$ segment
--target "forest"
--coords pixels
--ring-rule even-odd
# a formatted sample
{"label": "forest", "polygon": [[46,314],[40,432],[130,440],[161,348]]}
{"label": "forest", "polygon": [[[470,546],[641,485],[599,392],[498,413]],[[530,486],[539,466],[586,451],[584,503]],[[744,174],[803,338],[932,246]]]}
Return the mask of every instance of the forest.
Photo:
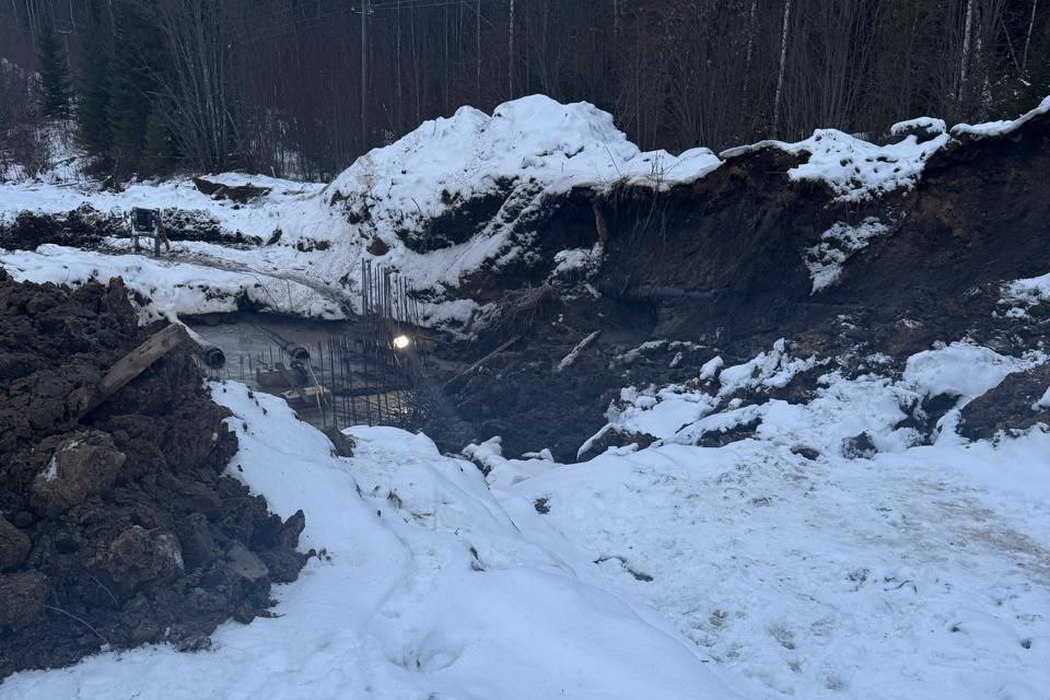
{"label": "forest", "polygon": [[698,145],[716,149],[767,138],[795,140],[822,126],[878,137],[895,121],[921,115],[939,116],[953,123],[1016,116],[1050,92],[1050,1],[1026,0],[12,0],[0,4],[0,162],[41,163],[46,123],[69,123],[101,174],[147,176],[191,169],[218,171],[236,168],[315,180],[331,177],[367,150],[391,142],[424,121],[469,105],[485,110],[524,94],[543,93],[563,102],[588,101],[613,114],[617,123],[641,148],[678,151]]}

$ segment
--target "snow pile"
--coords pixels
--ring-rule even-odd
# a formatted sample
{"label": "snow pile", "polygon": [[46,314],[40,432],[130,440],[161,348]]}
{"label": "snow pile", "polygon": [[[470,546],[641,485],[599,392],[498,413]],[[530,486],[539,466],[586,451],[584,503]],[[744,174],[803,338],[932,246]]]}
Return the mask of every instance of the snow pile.
{"label": "snow pile", "polygon": [[643,153],[615,127],[611,115],[588,103],[561,104],[543,95],[532,95],[498,105],[490,116],[472,107],[461,107],[452,117],[429,120],[391,145],[371,151],[336,178],[326,193],[336,205],[350,197],[343,206],[350,212],[363,215],[366,210],[378,232],[417,231],[429,220],[438,218],[449,209],[491,193],[527,205],[536,205],[539,196],[563,193],[576,186],[605,186],[616,182],[663,186],[697,179],[722,163],[708,149],[694,149],[676,157],[662,151]]}
{"label": "snow pile", "polygon": [[989,349],[966,342],[956,342],[941,348],[917,353],[908,359],[902,379],[906,383],[926,395],[931,396],[946,394],[960,397],[964,405],[1000,384],[1009,374],[1033,367],[1033,361],[1003,356]]}
{"label": "snow pile", "polygon": [[1003,299],[1007,302],[1017,302],[1029,307],[1044,302],[1050,302],[1050,273],[1038,277],[1017,280],[1005,285]]}
{"label": "snow pile", "polygon": [[429,439],[388,428],[353,428],[358,450],[353,458],[334,457],[328,439],[296,417],[282,401],[235,384],[213,384],[213,397],[235,414],[228,421],[241,442],[231,472],[267,498],[273,510],[286,517],[303,507],[307,525],[300,542],[321,552],[292,584],[279,588],[275,618],[219,627],[210,650],[186,655],[164,645],[92,657],[69,669],[16,674],[0,685],[0,698],[74,698],[108,700],[119,697],[320,699],[329,698],[521,698],[735,698],[701,656],[646,607],[595,585],[592,565],[562,548],[548,549],[543,538],[524,537],[493,496],[479,471],[470,463],[442,457]]}
{"label": "snow pile", "polygon": [[[335,211],[340,211],[355,231],[352,238],[367,244],[378,238],[389,250],[378,257],[381,263],[400,270],[418,290],[457,287],[462,277],[485,265],[496,268],[528,256],[532,241],[530,225],[552,196],[565,194],[575,187],[607,188],[622,183],[658,188],[695,180],[718,167],[722,161],[707,149],[697,148],[674,157],[665,151],[642,152],[615,127],[611,115],[587,103],[561,104],[540,94],[500,104],[490,116],[472,107],[462,107],[451,117],[428,121],[394,143],[364,155],[332,182],[323,195]],[[601,250],[565,250],[555,262],[552,276],[593,266]]]}
{"label": "snow pile", "polygon": [[1046,96],[1037,107],[1014,120],[1001,120],[974,125],[966,124],[958,124],[951,129],[952,136],[959,138],[981,138],[1003,136],[1009,134],[1037,116],[1050,113],[1050,96]]}
{"label": "snow pile", "polygon": [[939,118],[923,117],[918,117],[893,124],[890,129],[890,134],[896,136],[906,135],[911,132],[919,131],[934,135],[944,133],[948,130],[945,121]]}
{"label": "snow pile", "polygon": [[817,129],[810,138],[794,143],[770,140],[743,147],[730,149],[720,154],[722,158],[729,158],[765,148],[776,148],[792,154],[807,154],[807,161],[787,171],[789,178],[796,181],[816,181],[826,183],[840,202],[857,202],[873,198],[894,190],[913,187],[921,175],[930,156],[949,142],[952,138],[947,134],[941,134],[920,144],[915,135],[909,135],[896,144],[876,145],[834,129]]}
{"label": "snow pile", "polygon": [[821,235],[821,239],[818,245],[808,249],[805,261],[813,282],[812,294],[833,285],[840,277],[844,262],[854,254],[867,247],[872,239],[888,232],[888,227],[875,217],[868,217],[858,225],[852,226],[841,222],[835,224]]}
{"label": "snow pile", "polygon": [[[717,388],[710,390],[700,387],[696,382],[644,388],[628,387],[621,390],[619,401],[609,408],[607,425],[583,444],[578,452],[581,456],[590,452],[595,444],[611,432],[627,435],[643,435],[662,441],[693,443],[704,433],[723,431],[752,422],[759,417],[754,406],[742,406],[742,400],[736,394],[749,391],[765,391],[784,388],[799,373],[811,370],[818,365],[815,356],[807,359],[792,358],[783,339],[779,339],[769,352],[763,352],[748,362],[726,368],[721,357],[713,358],[700,367],[699,382],[713,382],[717,376]],[[648,347],[657,347],[656,343],[648,343]],[[709,415],[721,408],[720,412]]]}

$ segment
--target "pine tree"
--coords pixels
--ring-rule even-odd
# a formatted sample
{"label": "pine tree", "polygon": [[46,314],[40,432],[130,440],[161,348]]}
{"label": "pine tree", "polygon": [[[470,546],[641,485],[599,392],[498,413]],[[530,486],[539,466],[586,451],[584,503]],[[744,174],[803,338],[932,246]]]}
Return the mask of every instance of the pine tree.
{"label": "pine tree", "polygon": [[164,116],[165,109],[170,109],[170,105],[165,105],[162,100],[155,100],[150,111],[147,121],[142,152],[142,170],[143,174],[166,175],[174,169],[178,156],[177,147],[171,129],[169,119]]}
{"label": "pine tree", "polygon": [[161,39],[157,34],[156,28],[134,3],[120,1],[114,5],[115,21],[115,39],[112,60],[110,87],[109,120],[113,139],[113,154],[120,168],[129,172],[139,168],[147,135],[147,125],[157,90],[154,78],[159,60]]}
{"label": "pine tree", "polygon": [[112,40],[108,20],[99,13],[86,34],[76,114],[79,137],[86,149],[94,155],[107,156],[112,144],[112,135],[109,122],[111,48]]}
{"label": "pine tree", "polygon": [[38,38],[38,57],[40,65],[41,107],[44,116],[55,119],[66,118],[69,114],[70,93],[69,80],[65,57],[60,47],[52,27],[48,24],[43,27]]}

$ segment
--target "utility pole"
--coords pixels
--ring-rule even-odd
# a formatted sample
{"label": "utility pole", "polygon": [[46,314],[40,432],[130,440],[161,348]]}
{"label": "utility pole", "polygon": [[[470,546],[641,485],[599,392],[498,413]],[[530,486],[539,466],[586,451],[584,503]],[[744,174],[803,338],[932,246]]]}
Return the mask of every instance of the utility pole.
{"label": "utility pole", "polygon": [[367,16],[369,12],[369,0],[361,0],[361,112],[360,116],[362,143],[362,153],[367,148],[368,140],[368,134],[367,89],[367,56],[368,52],[367,31]]}

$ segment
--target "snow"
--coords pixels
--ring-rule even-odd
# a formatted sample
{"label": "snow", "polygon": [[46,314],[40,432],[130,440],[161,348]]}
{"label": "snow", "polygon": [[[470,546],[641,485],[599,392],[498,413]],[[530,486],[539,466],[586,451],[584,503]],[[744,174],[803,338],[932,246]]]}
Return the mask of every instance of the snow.
{"label": "snow", "polygon": [[[69,669],[19,673],[0,684],[0,698],[230,697],[681,698],[1037,698],[1050,683],[1046,649],[1050,642],[1050,431],[1041,426],[997,441],[927,440],[913,428],[897,427],[923,396],[949,392],[972,400],[1018,369],[1049,361],[1045,355],[1010,358],[963,340],[911,356],[900,378],[871,374],[849,377],[829,366],[808,401],[794,404],[774,394],[800,372],[825,368],[827,360],[794,357],[783,339],[749,361],[724,368],[713,383],[718,361],[705,362],[706,383],[624,389],[608,426],[648,432],[658,439],[648,448],[612,449],[584,464],[560,465],[541,452],[518,460],[505,457],[498,437],[465,449],[473,463],[440,454],[430,439],[391,428],[349,428],[357,444],[354,458],[335,457],[329,439],[297,418],[283,401],[233,383],[211,384],[214,400],[232,411],[228,423],[241,441],[230,469],[285,518],[301,507],[307,514],[302,546],[320,550],[296,582],[276,589],[278,618],[221,626],[209,651],[181,655],[165,645],[94,656]],[[703,432],[749,424],[744,438],[716,449],[696,446]],[[868,434],[877,451],[861,460],[844,447],[860,433]]]}
{"label": "snow", "polygon": [[856,253],[867,247],[873,239],[888,232],[888,227],[875,217],[868,217],[859,224],[853,226],[840,222],[835,224],[821,235],[820,244],[807,250],[805,262],[809,270],[813,282],[812,293],[816,293],[832,285],[839,279],[845,262]]}
{"label": "snow", "polygon": [[355,458],[333,457],[328,439],[303,422],[280,400],[233,383],[212,385],[213,398],[235,414],[229,421],[241,444],[231,472],[266,496],[272,509],[286,517],[303,507],[307,516],[302,546],[326,551],[310,561],[297,582],[277,588],[277,618],[221,626],[209,651],[185,655],[163,645],[91,657],[70,669],[16,674],[0,686],[0,698],[114,698],[118,697],[215,698],[510,698],[727,698],[733,696],[702,657],[650,611],[590,583],[590,564],[550,551],[522,536],[472,464],[440,455],[430,439],[391,428],[352,428],[357,445]]}
{"label": "snow", "polygon": [[694,149],[676,157],[662,151],[643,153],[615,127],[611,115],[587,103],[562,104],[542,95],[532,95],[498,105],[490,116],[474,108],[462,107],[451,117],[427,121],[391,145],[371,151],[335,179],[328,189],[328,196],[356,194],[361,199],[353,204],[369,206],[378,230],[412,228],[447,211],[452,203],[530,185],[537,195],[566,192],[574,186],[610,184],[614,181],[663,185],[694,180],[719,166],[721,161],[707,149]]}
{"label": "snow", "polygon": [[146,322],[170,315],[230,312],[238,310],[238,299],[243,296],[256,304],[281,312],[323,318],[342,318],[343,314],[338,304],[299,282],[269,276],[247,269],[240,271],[216,269],[139,255],[112,255],[46,244],[33,251],[0,252],[0,263],[15,280],[39,283],[50,282],[66,285],[78,285],[92,280],[104,283],[120,276],[129,290],[133,303],[137,303],[136,294],[147,301],[139,307],[141,321]]}
{"label": "snow", "polygon": [[788,170],[789,178],[796,181],[812,181],[825,182],[840,202],[857,202],[867,200],[894,190],[912,188],[919,179],[930,156],[951,141],[949,134],[941,134],[920,144],[915,135],[908,135],[896,144],[876,145],[834,129],[817,129],[810,138],[794,143],[770,140],[747,146],[730,149],[719,154],[724,160],[765,148],[774,148],[796,155],[809,155],[804,162]]}
{"label": "snow", "polygon": [[1020,302],[1030,306],[1043,302],[1050,301],[1050,273],[1038,277],[1016,280],[1006,285],[1004,291],[1004,300]]}
{"label": "snow", "polygon": [[[94,656],[69,669],[19,673],[0,684],[0,698],[174,698],[731,698],[1039,698],[1050,685],[1050,430],[1043,426],[992,441],[967,442],[955,433],[960,408],[1016,373],[1049,361],[1041,352],[1013,358],[963,339],[912,355],[897,377],[887,356],[871,355],[871,374],[847,375],[828,358],[796,357],[783,339],[752,359],[729,366],[715,355],[686,383],[624,388],[592,443],[611,432],[655,438],[650,447],[614,447],[585,464],[557,464],[545,448],[516,459],[505,457],[498,437],[463,450],[472,462],[441,455],[429,438],[389,428],[349,428],[358,445],[353,459],[336,457],[327,438],[296,418],[284,402],[234,383],[210,385],[241,445],[230,469],[283,516],[306,511],[302,546],[319,550],[296,582],[275,589],[277,618],[219,627],[211,650],[183,655],[164,645]],[[463,274],[528,254],[513,223],[542,207],[546,198],[579,186],[609,187],[622,182],[660,188],[701,177],[722,162],[708,151],[641,153],[599,109],[535,96],[502,105],[490,116],[467,107],[361,159],[328,187],[227,173],[208,179],[272,188],[247,206],[205,197],[186,180],[135,184],[118,194],[51,179],[0,184],[0,219],[11,220],[22,209],[60,214],[87,202],[103,213],[143,206],[200,212],[226,229],[266,238],[280,228],[280,243],[247,250],[178,242],[170,259],[42,246],[35,251],[0,251],[0,263],[18,279],[74,284],[120,276],[142,299],[142,319],[234,309],[239,295],[277,311],[334,318],[354,303],[355,284],[338,280],[370,259],[399,271],[412,290],[437,292],[423,310],[429,323],[472,318],[479,305],[450,291]],[[915,183],[930,155],[952,136],[879,146],[823,129],[804,142],[762,144],[809,156],[789,177],[827,182],[840,200],[850,203]],[[399,238],[459,204],[488,194],[506,197],[501,214],[463,243],[425,253],[412,252]],[[814,292],[832,282],[847,259],[885,231],[885,224],[868,218],[855,227],[837,223],[811,252]],[[960,398],[929,435],[909,425],[924,398],[946,393]],[[1050,275],[1007,283],[1002,300],[1027,306],[1050,300]],[[558,252],[552,275],[584,269],[602,254],[599,246]],[[1049,100],[1014,122],[952,129],[952,135],[1001,136],[1050,107]],[[806,401],[780,393],[801,373],[821,374]],[[703,349],[659,339],[630,350],[617,361],[631,363],[653,349]],[[698,447],[705,434],[732,432],[737,439],[721,447]],[[863,434],[875,448],[863,458],[848,446]],[[382,257],[364,252],[375,236],[392,246]],[[938,120],[922,119],[894,126],[938,131]],[[369,221],[352,223],[345,214],[367,205]],[[331,243],[326,251],[298,250],[311,240]],[[1050,410],[1050,386],[1033,407]],[[505,226],[500,216],[521,207]]]}
{"label": "snow", "polygon": [[920,130],[932,134],[941,134],[947,132],[947,127],[945,121],[939,118],[923,117],[918,117],[893,124],[890,129],[891,135],[897,136],[912,131]]}
{"label": "snow", "polygon": [[554,258],[555,266],[551,277],[558,277],[572,272],[581,271],[585,272],[595,270],[599,265],[603,251],[602,243],[597,243],[591,248],[566,249],[556,253]]}
{"label": "snow", "polygon": [[[805,161],[787,172],[792,180],[825,182],[840,202],[856,202],[916,184],[930,156],[953,139],[947,132],[921,144],[913,134],[887,146],[873,144],[830,128],[797,143],[766,141],[717,154],[700,147],[674,156],[664,151],[643,152],[615,127],[611,115],[587,103],[562,104],[539,94],[501,104],[490,115],[466,106],[449,117],[428,121],[396,142],[362,156],[331,183],[306,183],[240,173],[210,174],[206,179],[230,185],[253,184],[269,191],[245,204],[205,196],[188,178],[133,182],[118,193],[81,180],[78,156],[68,140],[54,134],[58,166],[34,178],[20,177],[0,183],[0,222],[12,222],[22,211],[61,215],[86,205],[106,216],[124,217],[136,206],[174,211],[230,234],[276,242],[243,250],[208,243],[175,243],[175,258],[183,264],[251,274],[224,278],[223,297],[243,293],[274,311],[330,316],[333,299],[342,308],[360,309],[358,272],[364,260],[394,272],[418,302],[425,325],[464,327],[484,308],[458,288],[464,278],[482,269],[496,271],[512,262],[548,266],[542,275],[550,279],[586,273],[601,261],[601,246],[563,250],[551,260],[535,255],[535,223],[557,197],[579,187],[604,192],[625,184],[660,190],[695,181],[718,169],[725,158],[770,146],[801,156]],[[822,240],[816,250],[815,290],[834,278],[840,255],[851,252],[834,241]],[[1050,108],[1050,97],[1035,110],[1010,123],[968,128],[986,135],[1005,133]],[[453,222],[457,241],[432,239],[435,221]],[[938,120],[925,117],[895,126],[923,125],[937,131]],[[369,252],[379,240],[390,249],[380,256]],[[111,248],[128,248],[128,241],[109,240]],[[319,300],[294,285],[316,290],[325,301]],[[62,281],[66,273],[60,265],[51,280]],[[259,300],[257,282],[272,293]],[[199,297],[205,308],[212,308],[215,300]],[[288,304],[288,284],[293,286],[292,303]]]}
{"label": "snow", "polygon": [[1038,400],[1032,405],[1033,410],[1050,410],[1050,387],[1049,385],[1046,391],[1039,400]]}
{"label": "snow", "polygon": [[[1020,437],[993,442],[925,441],[912,429],[896,427],[926,392],[954,391],[970,398],[988,390],[1023,363],[961,341],[911,358],[902,380],[869,374],[849,379],[834,371],[822,376],[816,397],[801,405],[774,398],[756,405],[733,401],[682,429],[686,403],[704,408],[717,404],[718,397],[687,386],[624,391],[631,406],[610,423],[664,437],[644,450],[612,449],[584,464],[549,467],[529,479],[523,462],[489,455],[490,474],[516,471],[521,478],[491,484],[523,533],[572,541],[616,590],[639,595],[675,622],[678,629],[743,681],[740,691],[748,697],[866,697],[1038,698],[1050,682],[1050,667],[1037,651],[1049,644],[1050,592],[1050,431],[1036,427]],[[717,429],[759,420],[751,436],[717,449],[694,446],[703,429]],[[842,445],[860,432],[868,432],[878,451],[869,459],[848,458]],[[796,363],[776,348],[764,357],[726,370],[732,376],[750,376],[749,368]],[[782,383],[778,373],[760,370],[759,388]],[[528,507],[541,498],[546,512]]]}
{"label": "snow", "polygon": [[48,482],[55,481],[58,477],[58,468],[57,457],[56,455],[52,455],[47,467],[40,475],[43,480]]}
{"label": "snow", "polygon": [[1014,120],[1002,120],[973,125],[963,123],[955,126],[951,129],[951,135],[957,138],[969,137],[974,138],[999,137],[1007,135],[1016,130],[1032,119],[1040,115],[1050,113],[1050,95],[1041,101],[1040,105]]}
{"label": "snow", "polygon": [[959,407],[980,396],[1001,383],[1007,375],[1032,367],[1032,362],[1001,355],[989,349],[966,342],[954,342],[946,347],[917,353],[908,359],[902,381],[928,396],[947,394],[959,396],[963,401]]}

